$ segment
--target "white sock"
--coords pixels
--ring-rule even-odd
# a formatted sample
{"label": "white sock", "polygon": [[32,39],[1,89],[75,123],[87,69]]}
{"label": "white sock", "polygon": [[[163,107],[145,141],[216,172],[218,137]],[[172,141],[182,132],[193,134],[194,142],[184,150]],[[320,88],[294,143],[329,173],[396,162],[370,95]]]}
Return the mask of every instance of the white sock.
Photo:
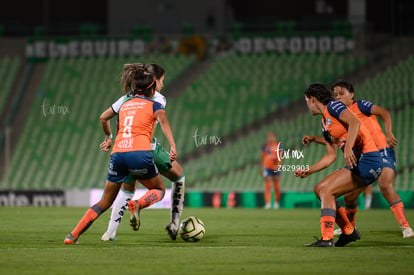
{"label": "white sock", "polygon": [[112,210],[110,220],[108,226],[107,232],[112,236],[116,236],[116,232],[120,224],[121,220],[127,209],[128,202],[131,200],[134,194],[133,192],[126,191],[121,188],[119,193],[112,206]]}
{"label": "white sock", "polygon": [[366,195],[364,199],[365,199],[365,209],[370,209],[371,207],[372,200],[372,196],[370,195]]}
{"label": "white sock", "polygon": [[179,220],[181,216],[183,209],[184,198],[185,190],[185,176],[183,176],[183,177],[176,181],[172,182],[172,184],[171,199],[172,203],[170,211],[170,223],[174,223],[177,227],[179,224]]}

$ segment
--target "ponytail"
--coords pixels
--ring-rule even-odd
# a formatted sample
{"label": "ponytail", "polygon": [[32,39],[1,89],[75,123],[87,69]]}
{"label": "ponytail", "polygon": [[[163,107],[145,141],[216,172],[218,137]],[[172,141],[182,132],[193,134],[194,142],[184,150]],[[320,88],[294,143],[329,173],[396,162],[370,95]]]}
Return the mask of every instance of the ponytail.
{"label": "ponytail", "polygon": [[122,86],[122,91],[126,94],[130,93],[134,94],[142,95],[148,97],[152,95],[153,90],[155,90],[155,82],[154,78],[151,74],[146,68],[145,64],[139,63],[134,63],[132,64],[125,64],[121,73],[121,77],[120,82]]}

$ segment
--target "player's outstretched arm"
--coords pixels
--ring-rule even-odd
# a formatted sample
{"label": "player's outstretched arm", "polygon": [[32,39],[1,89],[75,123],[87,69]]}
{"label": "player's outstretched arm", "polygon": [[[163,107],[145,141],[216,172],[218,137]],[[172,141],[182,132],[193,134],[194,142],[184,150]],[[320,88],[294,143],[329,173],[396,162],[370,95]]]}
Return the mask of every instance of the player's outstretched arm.
{"label": "player's outstretched arm", "polygon": [[305,146],[310,143],[314,142],[316,143],[325,145],[326,142],[325,141],[323,137],[319,136],[305,136],[302,138],[302,142]]}
{"label": "player's outstretched arm", "polygon": [[391,147],[395,147],[397,145],[398,141],[394,136],[392,130],[392,123],[391,116],[388,110],[376,105],[373,106],[371,113],[378,116],[382,119],[384,123],[386,136],[387,140],[387,144]]}
{"label": "player's outstretched arm", "polygon": [[335,162],[337,155],[337,145],[333,143],[325,143],[326,148],[326,152],[324,156],[317,162],[307,169],[298,169],[294,171],[294,175],[297,177],[305,178],[310,175],[324,169],[328,167],[334,162]]}
{"label": "player's outstretched arm", "polygon": [[100,150],[103,151],[109,151],[112,145],[112,134],[110,124],[110,119],[111,119],[116,116],[116,114],[111,107],[107,109],[100,115],[101,126],[106,136],[104,140],[100,145]]}
{"label": "player's outstretched arm", "polygon": [[159,123],[163,132],[167,139],[170,144],[171,149],[170,150],[170,159],[174,161],[177,157],[176,147],[175,143],[170,124],[166,116],[166,112],[163,110],[158,110],[154,115],[157,120]]}

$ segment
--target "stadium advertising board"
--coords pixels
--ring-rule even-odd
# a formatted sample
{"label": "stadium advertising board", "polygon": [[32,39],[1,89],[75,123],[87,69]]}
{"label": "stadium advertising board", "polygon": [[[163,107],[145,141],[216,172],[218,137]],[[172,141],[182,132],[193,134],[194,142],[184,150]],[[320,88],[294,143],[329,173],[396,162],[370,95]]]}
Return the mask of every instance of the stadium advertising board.
{"label": "stadium advertising board", "polygon": [[0,206],[45,206],[49,207],[54,206],[66,206],[64,191],[9,191],[0,191]]}
{"label": "stadium advertising board", "polygon": [[298,37],[242,37],[234,42],[234,51],[244,54],[259,54],[275,52],[276,53],[294,53],[292,54],[301,53],[340,53],[352,51],[354,47],[354,43],[353,39],[350,39],[343,36],[336,36],[332,37],[328,36],[323,36],[319,37],[313,36],[308,36],[302,37],[296,36]]}
{"label": "stadium advertising board", "polygon": [[114,56],[141,55],[145,54],[146,42],[138,39],[124,39],[114,40],[110,39],[94,40],[66,40],[62,41],[54,40],[36,40],[26,45],[26,57],[31,58],[39,59],[48,58],[71,57]]}
{"label": "stadium advertising board", "polygon": [[[162,49],[169,48],[168,54],[173,54],[178,53],[184,48],[179,45],[188,45],[188,40],[184,42],[177,39],[168,41],[169,45],[164,45],[158,41],[147,41],[131,37],[129,38],[105,38],[89,39],[85,38],[73,39],[33,39],[29,40],[26,46],[26,57],[30,59],[40,59],[70,57],[92,57],[115,56],[140,56],[148,54],[154,51],[162,52]],[[354,47],[354,40],[345,36],[319,35],[312,35],[308,36],[275,36],[271,37],[267,36],[243,36],[236,39],[230,39],[226,40],[227,46],[225,51],[241,54],[287,53],[297,54],[300,53],[342,53],[352,51]],[[222,51],[219,46],[221,42],[217,39],[210,39],[206,44],[208,48],[206,52],[215,53]]]}

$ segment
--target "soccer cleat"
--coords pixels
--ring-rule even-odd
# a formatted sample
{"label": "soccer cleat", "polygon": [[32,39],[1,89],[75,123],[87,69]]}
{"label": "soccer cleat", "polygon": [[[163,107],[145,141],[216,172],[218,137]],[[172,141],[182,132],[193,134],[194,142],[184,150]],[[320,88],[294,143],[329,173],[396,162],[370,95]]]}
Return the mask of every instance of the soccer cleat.
{"label": "soccer cleat", "polygon": [[341,228],[338,228],[334,230],[334,236],[338,236],[342,234],[342,232]]}
{"label": "soccer cleat", "polygon": [[271,209],[271,204],[269,203],[267,204],[266,204],[264,208],[267,209]]}
{"label": "soccer cleat", "polygon": [[402,230],[403,238],[413,238],[414,236],[414,232],[412,228],[410,227],[402,227]]}
{"label": "soccer cleat", "polygon": [[172,240],[176,240],[176,238],[178,231],[178,227],[172,223],[170,223],[165,226],[165,230],[166,230],[169,236]]}
{"label": "soccer cleat", "polygon": [[279,203],[277,202],[275,202],[273,206],[273,209],[279,209],[280,207]]}
{"label": "soccer cleat", "polygon": [[338,228],[334,230],[334,236],[339,236],[343,233],[342,232],[341,228]]}
{"label": "soccer cleat", "polygon": [[115,234],[111,234],[107,231],[102,235],[101,240],[104,241],[114,241],[116,240],[116,236]]}
{"label": "soccer cleat", "polygon": [[78,244],[78,238],[73,237],[71,233],[70,233],[65,237],[64,242],[66,244]]}
{"label": "soccer cleat", "polygon": [[335,245],[333,239],[328,240],[318,239],[315,236],[316,240],[316,241],[312,243],[305,245],[308,247],[334,247]]}
{"label": "soccer cleat", "polygon": [[335,244],[335,246],[339,247],[343,247],[349,243],[352,242],[359,240],[361,237],[361,236],[358,230],[355,228],[353,232],[351,234],[347,235],[342,233],[339,238]]}
{"label": "soccer cleat", "polygon": [[131,201],[128,202],[128,208],[131,214],[130,221],[130,225],[133,231],[138,231],[140,227],[140,210],[141,210],[138,206],[136,201],[131,200]]}

